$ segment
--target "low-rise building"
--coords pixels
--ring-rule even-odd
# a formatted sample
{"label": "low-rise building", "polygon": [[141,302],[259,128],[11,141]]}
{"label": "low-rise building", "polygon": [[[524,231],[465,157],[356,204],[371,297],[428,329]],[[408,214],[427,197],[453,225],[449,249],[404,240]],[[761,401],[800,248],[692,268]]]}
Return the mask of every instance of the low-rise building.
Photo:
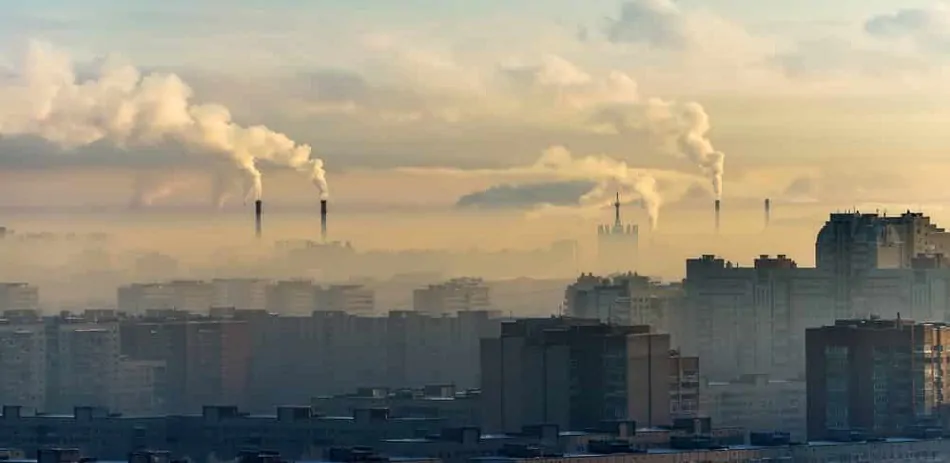
{"label": "low-rise building", "polygon": [[771,379],[768,375],[747,375],[729,382],[704,381],[702,387],[702,412],[710,417],[715,423],[725,426],[741,427],[752,431],[785,432],[790,434],[793,441],[802,442],[806,439],[807,424],[806,385],[805,381]]}
{"label": "low-rise building", "polygon": [[480,423],[480,391],[476,390],[457,391],[454,385],[430,385],[416,389],[362,388],[351,394],[317,397],[312,400],[311,405],[316,413],[328,415],[342,415],[351,414],[354,410],[372,408],[388,408],[393,417],[406,418],[433,418],[442,420],[443,425],[453,427],[474,426]]}

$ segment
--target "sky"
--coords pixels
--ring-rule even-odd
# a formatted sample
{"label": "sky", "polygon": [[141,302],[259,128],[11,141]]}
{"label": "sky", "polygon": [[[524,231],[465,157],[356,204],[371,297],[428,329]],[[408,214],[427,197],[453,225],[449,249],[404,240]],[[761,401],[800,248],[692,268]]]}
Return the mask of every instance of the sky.
{"label": "sky", "polygon": [[[434,230],[476,210],[521,233],[505,243],[532,243],[546,216],[576,233],[610,217],[609,204],[619,190],[642,226],[672,233],[686,227],[716,197],[757,219],[765,196],[812,226],[831,210],[925,208],[939,219],[948,196],[944,189],[949,131],[950,4],[911,0],[766,1],[760,0],[486,0],[236,1],[0,0],[0,210],[26,210],[193,206],[241,208],[242,200],[259,196],[280,207],[308,210],[322,194],[341,209],[383,217],[395,210],[426,210],[419,229]],[[469,243],[484,240],[483,231],[473,231]],[[361,237],[380,244],[393,236]],[[804,244],[814,236],[795,237]]]}

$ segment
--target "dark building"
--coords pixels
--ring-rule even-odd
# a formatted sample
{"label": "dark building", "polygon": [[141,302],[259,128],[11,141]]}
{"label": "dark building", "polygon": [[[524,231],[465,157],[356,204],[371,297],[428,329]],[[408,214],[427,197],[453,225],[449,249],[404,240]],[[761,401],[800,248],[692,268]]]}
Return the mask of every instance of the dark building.
{"label": "dark building", "polygon": [[670,408],[669,335],[652,333],[649,326],[620,326],[603,324],[596,320],[553,318],[549,319],[525,319],[503,324],[501,337],[483,339],[481,347],[483,418],[483,427],[490,432],[512,432],[530,424],[555,424],[564,429],[585,429],[599,426],[604,421],[631,420],[646,426],[669,424]]}
{"label": "dark building", "polygon": [[169,412],[192,413],[205,404],[242,405],[246,404],[251,351],[251,339],[248,325],[245,321],[203,319],[150,321],[146,319],[136,319],[123,322],[120,329],[122,354],[134,359],[164,361],[166,365],[164,390],[160,391]]}
{"label": "dark building", "polygon": [[807,404],[808,438],[813,440],[831,438],[848,432],[876,436],[890,436],[906,434],[935,422],[938,411],[950,397],[950,383],[943,380],[944,372],[950,369],[950,353],[945,352],[945,345],[950,345],[950,327],[943,324],[917,323],[906,320],[839,320],[832,326],[808,329],[806,334]]}

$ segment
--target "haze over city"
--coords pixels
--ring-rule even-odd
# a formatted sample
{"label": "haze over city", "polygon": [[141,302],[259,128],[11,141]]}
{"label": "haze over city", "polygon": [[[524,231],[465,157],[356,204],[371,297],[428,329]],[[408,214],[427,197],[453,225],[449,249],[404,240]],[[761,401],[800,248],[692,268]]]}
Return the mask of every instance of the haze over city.
{"label": "haze over city", "polygon": [[[523,2],[516,7],[500,3],[418,2],[397,7],[379,1],[354,10],[333,1],[299,7],[290,3],[193,5],[96,2],[14,5],[4,16],[2,58],[5,101],[0,127],[0,200],[5,226],[22,231],[98,231],[112,233],[131,245],[190,254],[250,242],[247,161],[255,156],[262,176],[267,240],[310,237],[316,229],[318,189],[301,169],[303,145],[312,147],[311,158],[325,161],[332,192],[332,235],[363,249],[451,248],[530,248],[562,238],[592,246],[596,224],[610,222],[614,192],[621,189],[625,215],[649,233],[651,206],[656,216],[656,241],[668,247],[645,271],[669,278],[682,277],[682,259],[706,249],[743,263],[771,248],[809,263],[814,232],[829,210],[927,210],[939,223],[943,217],[941,180],[947,143],[943,49],[945,8],[922,3],[842,2],[820,8],[740,2],[593,2]],[[265,125],[275,136],[253,148],[250,139],[231,147],[172,126],[175,116],[216,125],[224,107],[240,127]],[[730,239],[729,235],[760,235],[762,199],[771,197],[775,210],[771,235]],[[711,203],[722,188],[723,237],[713,240]],[[147,16],[149,27],[132,26]]]}
{"label": "haze over city", "polygon": [[774,461],[950,461],[950,348],[950,211],[945,175],[950,169],[950,3],[912,0],[765,1],[747,0],[446,0],[200,1],[35,0],[0,4],[0,462],[88,463],[96,458],[134,463],[283,463],[294,461],[357,463],[622,463]]}

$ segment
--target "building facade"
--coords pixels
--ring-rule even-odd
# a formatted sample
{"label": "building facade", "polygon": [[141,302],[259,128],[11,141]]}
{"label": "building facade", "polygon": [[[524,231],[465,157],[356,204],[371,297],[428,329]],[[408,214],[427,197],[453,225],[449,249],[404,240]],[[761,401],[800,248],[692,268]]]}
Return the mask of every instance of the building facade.
{"label": "building facade", "polygon": [[500,337],[481,340],[482,398],[484,405],[483,428],[491,432],[518,430],[528,424],[555,424],[564,429],[585,429],[609,420],[633,420],[645,426],[670,424],[669,335],[652,333],[649,327],[610,326],[594,320],[552,318],[548,319],[523,319],[503,324]]}
{"label": "building facade", "polygon": [[942,324],[921,323],[905,320],[884,320],[876,319],[839,320],[832,326],[809,329],[806,334],[807,350],[807,401],[808,435],[809,439],[821,439],[842,432],[857,432],[869,435],[897,435],[921,426],[934,426],[938,419],[938,412],[950,398],[950,382],[944,381],[944,372],[950,369],[950,354],[945,347],[950,343],[950,327]]}
{"label": "building facade", "polygon": [[413,309],[417,312],[433,315],[450,314],[466,311],[485,311],[491,309],[490,290],[480,278],[458,278],[442,283],[414,290],[413,295]]}

